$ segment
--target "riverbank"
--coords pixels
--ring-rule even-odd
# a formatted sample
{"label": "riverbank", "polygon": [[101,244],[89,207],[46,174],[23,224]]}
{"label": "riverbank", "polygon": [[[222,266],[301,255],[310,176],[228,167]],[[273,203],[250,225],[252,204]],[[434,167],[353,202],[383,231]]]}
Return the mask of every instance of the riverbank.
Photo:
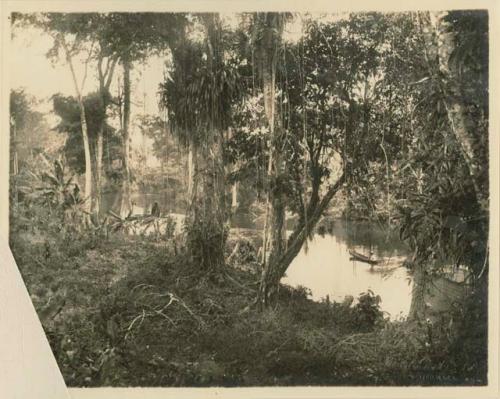
{"label": "riverbank", "polygon": [[137,237],[115,235],[111,241],[85,236],[64,239],[53,236],[35,237],[25,231],[12,234],[12,249],[68,386],[242,386],[315,385],[419,385],[482,384],[486,370],[477,369],[467,372],[450,351],[456,343],[457,320],[452,327],[444,323],[431,326],[425,323],[392,322],[383,318],[375,293],[362,296],[357,304],[309,300],[305,289],[295,289],[282,285],[276,306],[259,313],[253,306],[259,277],[258,271],[230,264],[214,277],[208,277],[181,255],[175,255],[169,242],[156,242]]}

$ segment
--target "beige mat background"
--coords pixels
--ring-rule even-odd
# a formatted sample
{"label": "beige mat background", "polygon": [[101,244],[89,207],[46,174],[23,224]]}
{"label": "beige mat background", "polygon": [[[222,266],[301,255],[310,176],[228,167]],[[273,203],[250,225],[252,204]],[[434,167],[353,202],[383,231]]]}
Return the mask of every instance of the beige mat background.
{"label": "beige mat background", "polygon": [[[415,397],[470,398],[500,398],[498,382],[499,378],[498,358],[499,352],[499,243],[499,167],[500,142],[499,113],[500,109],[499,94],[499,50],[498,41],[500,35],[498,11],[500,0],[453,1],[433,0],[408,1],[346,0],[327,1],[321,0],[284,1],[198,0],[183,1],[179,0],[147,1],[116,0],[30,1],[0,0],[1,55],[0,60],[0,287],[0,399],[114,399],[185,398],[189,397],[206,398],[214,397],[221,398],[333,398],[411,398]],[[380,388],[367,387],[301,388],[157,389],[67,389],[60,373],[17,267],[8,247],[9,109],[10,76],[9,55],[10,31],[8,17],[11,11],[222,11],[315,11],[326,12],[374,10],[386,11],[466,9],[489,8],[490,20],[490,176],[491,202],[489,344],[489,386],[470,388]]]}

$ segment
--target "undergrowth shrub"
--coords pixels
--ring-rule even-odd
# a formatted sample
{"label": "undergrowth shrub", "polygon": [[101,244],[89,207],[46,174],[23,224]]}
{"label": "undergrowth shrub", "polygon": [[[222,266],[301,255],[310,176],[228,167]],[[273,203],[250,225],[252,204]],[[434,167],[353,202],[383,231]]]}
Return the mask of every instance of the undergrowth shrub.
{"label": "undergrowth shrub", "polygon": [[383,322],[383,313],[380,308],[381,297],[379,295],[375,295],[370,289],[365,293],[361,293],[357,303],[354,307],[354,313],[355,323],[358,327],[358,330],[365,332],[373,330],[377,324]]}

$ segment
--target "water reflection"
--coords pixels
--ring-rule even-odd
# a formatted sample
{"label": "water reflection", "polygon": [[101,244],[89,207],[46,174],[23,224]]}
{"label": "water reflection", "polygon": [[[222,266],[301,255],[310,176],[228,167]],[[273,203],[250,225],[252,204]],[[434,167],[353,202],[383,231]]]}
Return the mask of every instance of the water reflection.
{"label": "water reflection", "polygon": [[[381,308],[394,319],[399,316],[407,316],[410,308],[412,285],[407,269],[402,265],[407,256],[403,244],[393,237],[389,237],[377,228],[367,223],[341,223],[337,222],[331,233],[323,236],[316,235],[300,253],[289,268],[283,282],[292,286],[304,286],[310,289],[314,300],[320,300],[328,295],[331,300],[342,301],[346,295],[351,295],[357,298],[359,294],[370,289],[382,298]],[[358,252],[368,254],[371,250],[376,258],[382,260],[379,265],[372,267],[366,263],[350,260],[349,248],[353,248]]]}

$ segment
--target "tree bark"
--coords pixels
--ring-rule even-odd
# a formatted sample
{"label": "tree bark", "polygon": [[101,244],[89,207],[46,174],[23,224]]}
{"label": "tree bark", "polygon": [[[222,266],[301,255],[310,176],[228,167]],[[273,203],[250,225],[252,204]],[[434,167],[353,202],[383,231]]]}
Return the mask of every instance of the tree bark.
{"label": "tree bark", "polygon": [[129,161],[130,159],[130,130],[129,132],[130,123],[131,87],[130,75],[131,73],[131,62],[126,58],[122,60],[123,68],[123,79],[124,77],[123,86],[123,128],[122,135],[123,157],[123,167],[124,173],[122,185],[122,196],[121,201],[120,214],[122,217],[131,212],[132,206],[130,196],[130,189],[131,181]]}

